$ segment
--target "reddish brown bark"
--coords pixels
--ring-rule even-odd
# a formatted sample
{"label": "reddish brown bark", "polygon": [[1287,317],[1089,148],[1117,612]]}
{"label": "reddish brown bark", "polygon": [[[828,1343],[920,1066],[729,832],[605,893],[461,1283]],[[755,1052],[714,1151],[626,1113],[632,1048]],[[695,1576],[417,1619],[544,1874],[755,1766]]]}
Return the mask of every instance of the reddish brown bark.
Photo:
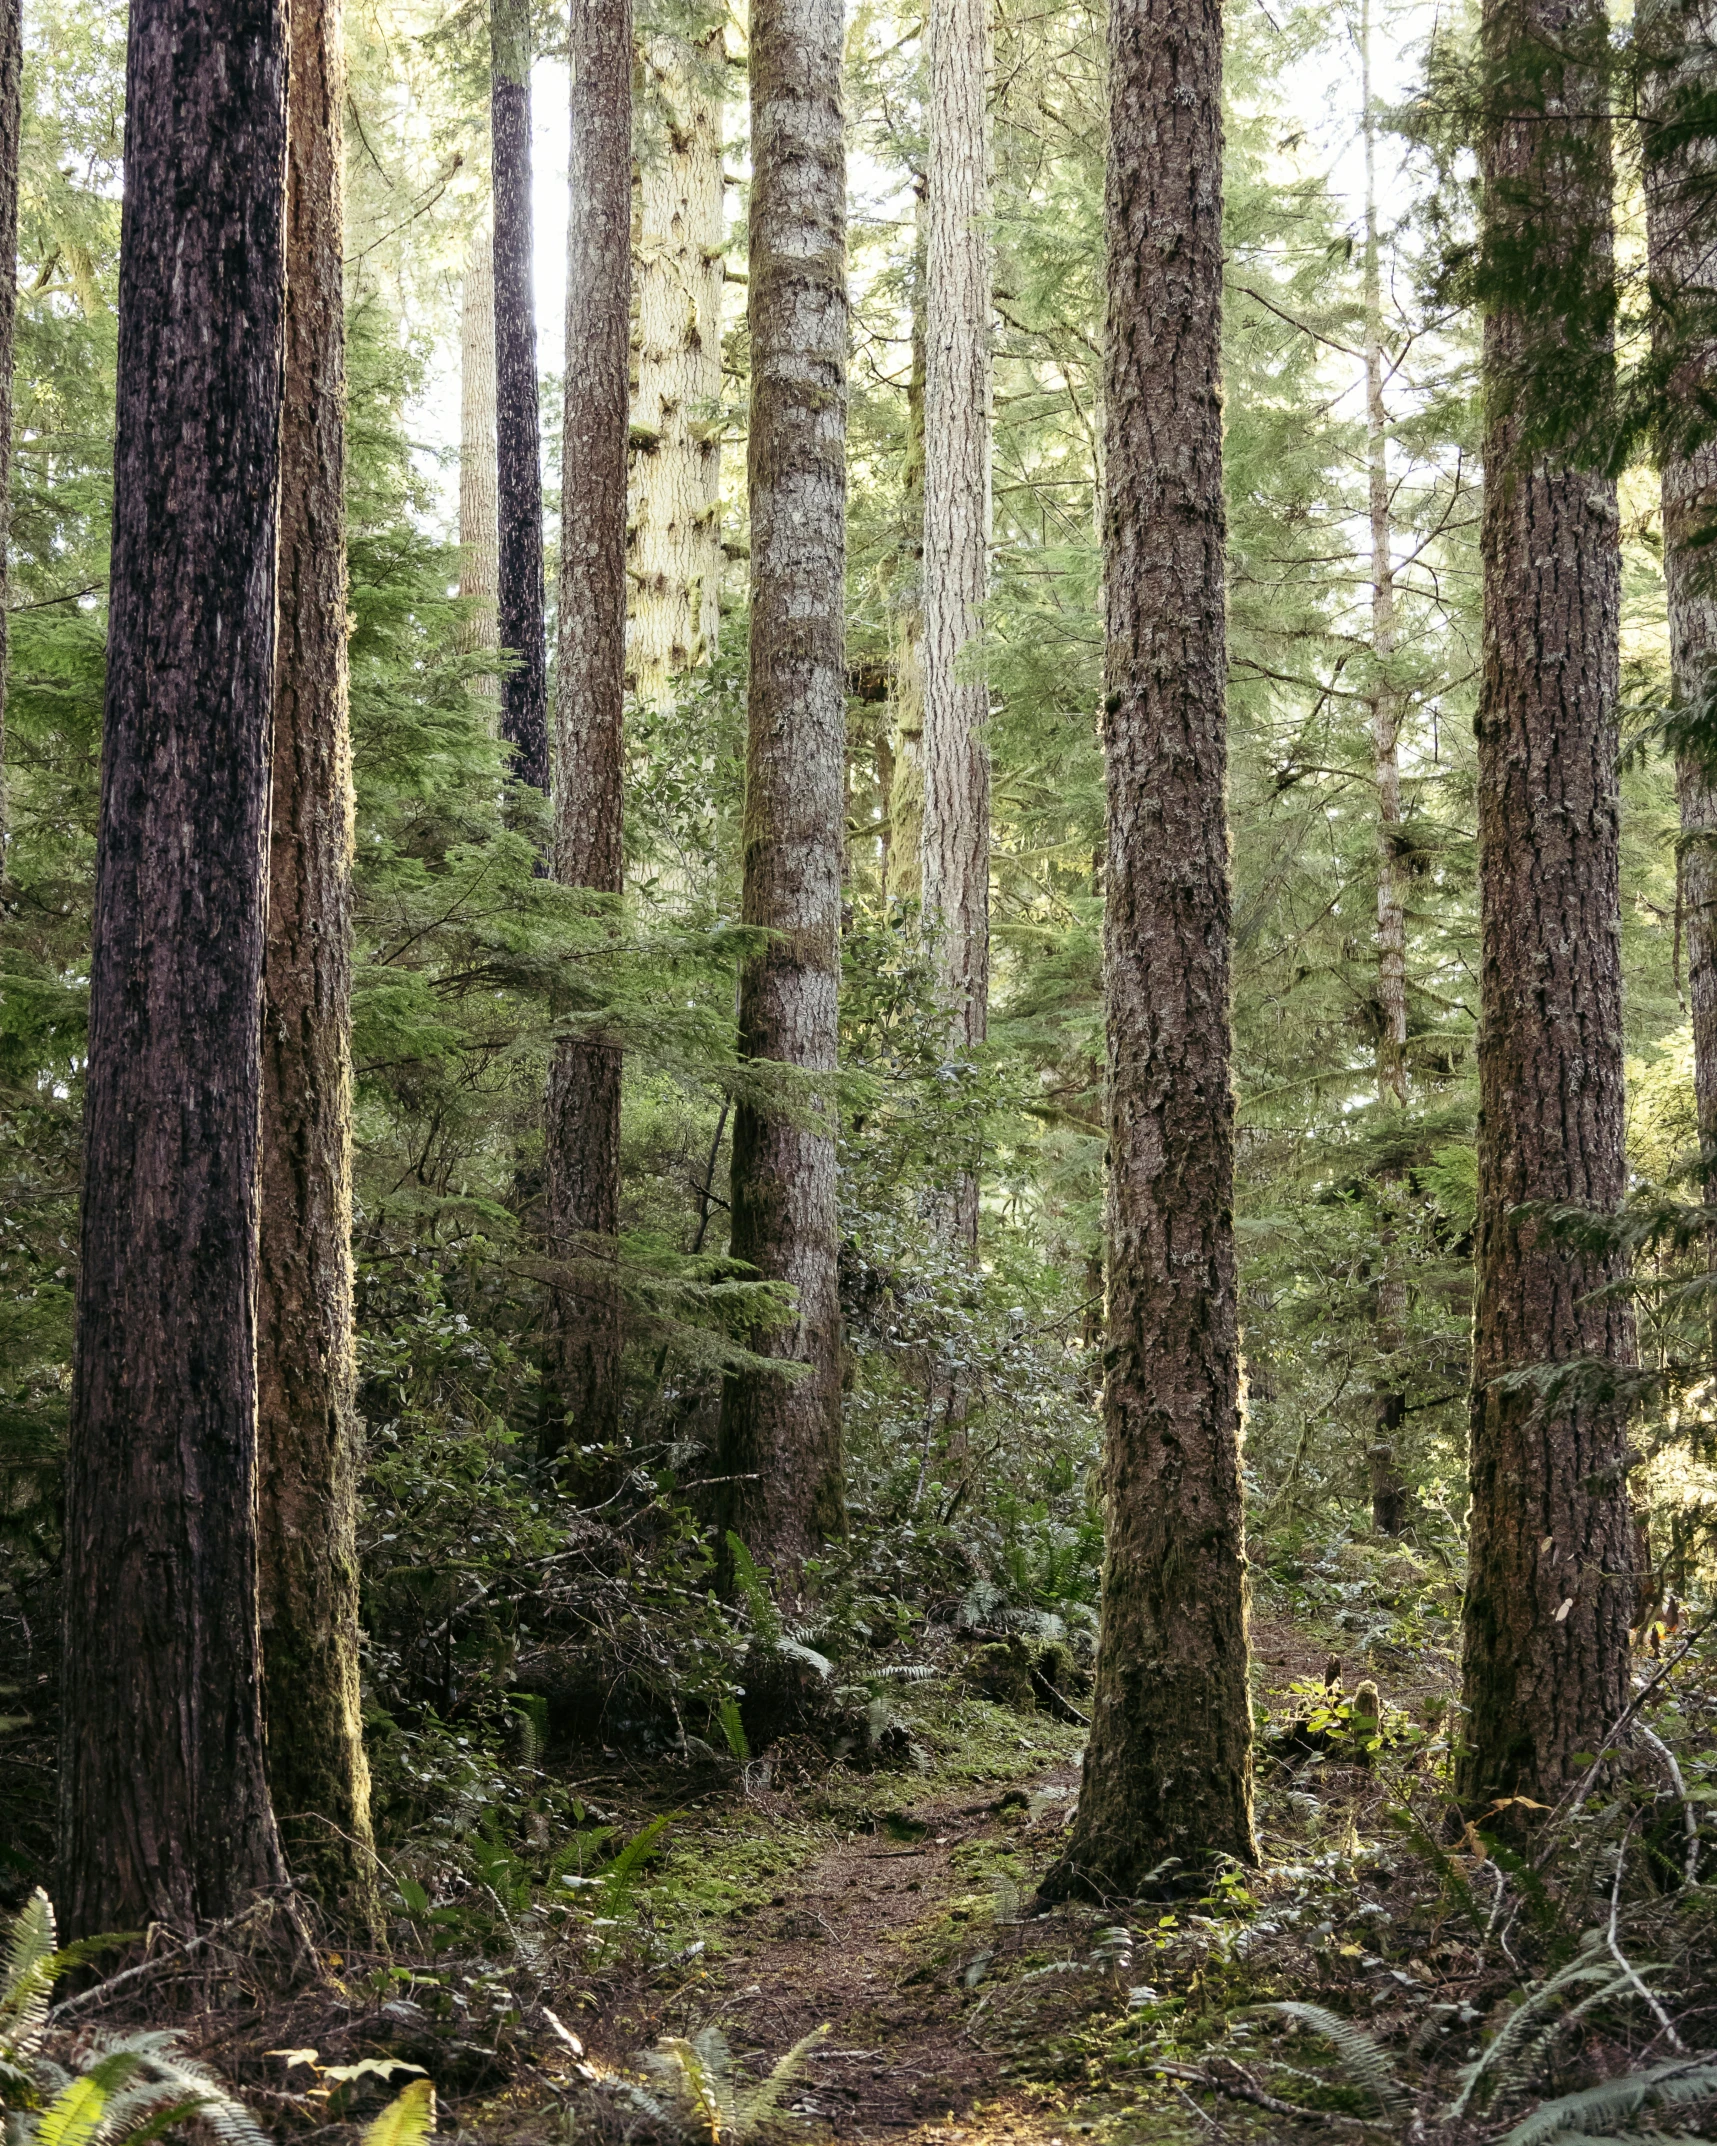
{"label": "reddish brown bark", "polygon": [[[581,355],[567,373],[559,614],[555,876],[563,883],[617,895],[622,889],[623,720],[625,680],[629,304],[631,273],[631,11],[629,0],[573,0],[569,184],[571,201],[566,348]],[[617,1255],[620,1181],[621,1052],[612,1042],[579,1038],[560,1044],[550,1078],[546,1143],[553,1250],[568,1274],[558,1286],[544,1450],[552,1455],[568,1443],[611,1446],[620,1435],[622,1306],[612,1270]]]}
{"label": "reddish brown bark", "polygon": [[1106,933],[1110,1186],[1105,1413],[1106,1564],[1092,1729],[1075,1827],[1044,1894],[1133,1895],[1160,1869],[1196,1871],[1218,1854],[1254,1861],[1234,1240],[1226,783],[1224,511],[1221,409],[1222,34],[1220,0],[1117,0],[1110,13],[1109,300],[1105,361]]}
{"label": "reddish brown bark", "polygon": [[282,363],[287,44],[279,0],[135,0],[130,16],[110,625],[93,942],[77,1343],[66,1489],[60,1908],[71,1935],[218,1920],[285,1875],[264,1778],[256,1540],[256,1197]]}
{"label": "reddish brown bark", "polygon": [[[756,0],[751,17],[750,75],[753,167],[749,258],[751,607],[743,920],[771,936],[741,971],[739,1045],[746,1058],[815,1077],[831,1075],[836,1061],[845,738],[844,561],[847,314],[840,0]],[[840,1330],[833,1105],[824,1082],[798,1080],[749,1093],[734,1113],[731,1252],[796,1293],[797,1316],[756,1341],[759,1351],[806,1367],[792,1381],[765,1370],[728,1376],[718,1437],[726,1522],[791,1591],[805,1559],[844,1524],[839,1372]]]}
{"label": "reddish brown bark", "polygon": [[1623,1413],[1600,1401],[1546,1404],[1534,1390],[1499,1386],[1505,1375],[1572,1360],[1619,1366],[1633,1361],[1633,1319],[1625,1301],[1593,1297],[1625,1262],[1557,1245],[1522,1206],[1576,1201],[1611,1210],[1624,1187],[1617,763],[1619,527],[1613,483],[1568,449],[1541,445],[1547,411],[1535,389],[1548,364],[1577,363],[1588,387],[1606,379],[1611,168],[1604,82],[1591,64],[1607,28],[1597,0],[1488,0],[1482,30],[1491,97],[1481,148],[1486,257],[1506,269],[1506,289],[1485,320],[1484,651],[1477,732],[1482,953],[1477,1281],[1469,1465],[1472,1499],[1464,1628],[1465,1743],[1457,1759],[1456,1792],[1469,1809],[1503,1794],[1554,1805],[1625,1704],[1632,1583]]}

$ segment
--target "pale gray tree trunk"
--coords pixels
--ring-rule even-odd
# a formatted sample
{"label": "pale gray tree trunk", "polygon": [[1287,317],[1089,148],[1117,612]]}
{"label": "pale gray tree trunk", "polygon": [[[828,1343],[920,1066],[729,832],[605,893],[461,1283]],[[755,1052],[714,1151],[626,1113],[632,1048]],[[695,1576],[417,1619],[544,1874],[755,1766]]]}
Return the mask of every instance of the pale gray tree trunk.
{"label": "pale gray tree trunk", "polygon": [[719,29],[693,42],[665,31],[646,38],[641,52],[665,121],[663,153],[646,158],[639,178],[640,234],[636,274],[637,376],[631,421],[633,448],[629,511],[631,599],[627,665],[640,701],[659,706],[669,701],[675,679],[711,660],[717,646],[721,577],[719,408],[722,390],[721,314],[724,279],[725,223],[722,141],[724,33]]}
{"label": "pale gray tree trunk", "polygon": [[21,103],[21,20],[19,0],[0,0],[0,883],[4,880],[9,821],[4,759],[9,580],[8,563],[17,240]]}
{"label": "pale gray tree trunk", "polygon": [[[923,571],[922,900],[925,928],[932,934],[953,1054],[966,1055],[986,1037],[989,960],[989,760],[986,736],[987,686],[971,672],[987,585],[990,526],[990,264],[986,101],[989,52],[987,0],[932,0],[926,306]],[[975,1252],[979,1184],[975,1167],[960,1171],[953,1196],[952,1235]]]}
{"label": "pale gray tree trunk", "polygon": [[[1377,1081],[1379,1102],[1404,1106],[1407,1100],[1406,920],[1399,831],[1402,817],[1398,738],[1401,704],[1389,668],[1396,646],[1391,497],[1388,473],[1388,415],[1384,393],[1385,359],[1376,176],[1377,118],[1371,87],[1371,0],[1362,0],[1360,28],[1365,200],[1363,279],[1373,660],[1372,736],[1377,812]],[[1405,1489],[1395,1442],[1405,1420],[1406,1394],[1386,1375],[1374,1395],[1374,1434],[1367,1461],[1374,1526],[1384,1535],[1399,1535],[1405,1522]],[[1399,1344],[1407,1294],[1396,1264],[1392,1230],[1379,1245],[1376,1334],[1380,1358],[1385,1364]],[[1384,1176],[1385,1185],[1398,1182],[1398,1174]]]}
{"label": "pale gray tree trunk", "polygon": [[767,1370],[730,1374],[724,1386],[719,1439],[725,1522],[789,1591],[821,1541],[844,1528],[834,1111],[826,1080],[836,1067],[845,736],[844,545],[847,326],[841,0],[756,0],[751,17],[750,81],[753,167],[749,254],[751,629],[742,919],[771,936],[742,968],[738,1040],[756,1073],[735,1114],[731,1186],[733,1256],[796,1292],[797,1312],[754,1342],[759,1351],[806,1367],[791,1381]]}
{"label": "pale gray tree trunk", "polygon": [[[468,250],[461,302],[461,445],[459,490],[460,596],[474,605],[461,638],[465,651],[487,653],[498,649],[499,530],[497,478],[495,321],[492,239],[486,222],[474,230]],[[489,703],[499,702],[499,675],[493,671],[476,676],[471,689]]]}

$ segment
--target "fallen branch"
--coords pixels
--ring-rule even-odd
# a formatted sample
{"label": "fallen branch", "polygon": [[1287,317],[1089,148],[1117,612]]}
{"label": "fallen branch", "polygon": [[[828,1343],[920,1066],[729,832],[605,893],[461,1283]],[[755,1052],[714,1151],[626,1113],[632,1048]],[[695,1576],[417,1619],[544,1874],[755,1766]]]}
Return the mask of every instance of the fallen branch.
{"label": "fallen branch", "polygon": [[94,2003],[106,2000],[122,1988],[130,1986],[190,1957],[222,1936],[238,1929],[276,1905],[271,1899],[262,1897],[238,1914],[183,1942],[174,1949],[153,1956],[63,2000],[50,2011],[46,2023],[51,2027],[71,2013]]}
{"label": "fallen branch", "polygon": [[1272,2095],[1232,2060],[1214,2060],[1222,2067],[1183,2065],[1160,2059],[1152,2059],[1149,2069],[1172,2081],[1188,2083],[1256,2106],[1276,2115],[1317,2124],[1353,2124],[1376,2129],[1374,2121],[1332,2111],[1311,2109]]}

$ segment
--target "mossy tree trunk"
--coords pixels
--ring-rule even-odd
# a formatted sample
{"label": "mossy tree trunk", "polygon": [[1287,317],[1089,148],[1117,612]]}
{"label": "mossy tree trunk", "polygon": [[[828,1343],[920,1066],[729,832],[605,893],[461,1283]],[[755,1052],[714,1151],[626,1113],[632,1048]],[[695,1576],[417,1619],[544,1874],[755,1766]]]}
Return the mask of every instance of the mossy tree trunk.
{"label": "mossy tree trunk", "polygon": [[[1456,1795],[1472,1811],[1503,1795],[1554,1805],[1625,1704],[1633,1583],[1624,1412],[1595,1395],[1548,1400],[1529,1386],[1501,1387],[1506,1375],[1577,1361],[1620,1367],[1634,1360],[1633,1319],[1625,1300],[1600,1294],[1626,1261],[1557,1244],[1521,1208],[1546,1202],[1613,1210],[1624,1189],[1617,757],[1619,528],[1614,485],[1569,432],[1583,418],[1600,433],[1611,380],[1611,158],[1603,59],[1608,24],[1598,0],[1487,0],[1481,33],[1488,94],[1481,139],[1483,261],[1490,292],[1484,331],[1483,661],[1477,729],[1481,920],[1477,1268],[1469,1464],[1472,1498],[1464,1627],[1465,1742],[1457,1757]],[[1554,408],[1543,397],[1547,370],[1557,383]]]}
{"label": "mossy tree trunk", "polygon": [[[580,359],[568,368],[565,411],[559,616],[555,875],[563,884],[619,895],[622,888],[623,715],[625,694],[629,300],[631,275],[632,27],[629,0],[574,0],[571,21],[570,199],[566,348]],[[619,1438],[621,1407],[621,1300],[615,1277],[620,1187],[621,1050],[595,1035],[561,1041],[551,1070],[546,1139],[552,1247],[563,1272],[555,1293],[555,1331],[543,1444],[550,1456],[568,1444],[611,1448]]]}
{"label": "mossy tree trunk", "polygon": [[16,276],[22,69],[20,0],[0,0],[0,883],[4,882],[9,821],[5,772],[5,729],[9,583],[8,566]]}
{"label": "mossy tree trunk", "polygon": [[[844,545],[847,330],[841,0],[756,0],[751,17],[750,74],[753,170],[749,252],[751,625],[742,920],[771,936],[742,967],[739,1013],[740,1052],[759,1069],[735,1113],[731,1179],[732,1255],[796,1292],[796,1314],[754,1342],[759,1351],[804,1367],[792,1380],[766,1370],[731,1374],[724,1384],[719,1440],[725,1523],[790,1592],[805,1558],[844,1526],[834,1119],[826,1081],[836,1065],[845,742]],[[776,1099],[768,1093],[770,1067],[787,1072]]]}
{"label": "mossy tree trunk", "polygon": [[222,1919],[286,1875],[265,1780],[256,1536],[257,1177],[283,351],[288,29],[280,0],[134,0],[129,25],[109,634],[92,952],[82,1220],[66,1493],[59,1909],[72,1937],[165,1923],[181,1931]]}
{"label": "mossy tree trunk", "polygon": [[352,1269],[351,881],[353,805],[347,683],[344,512],[343,59],[339,0],[295,0],[292,10],[287,207],[287,291],[268,933],[264,970],[260,1257],[258,1287],[259,1570],[270,1784],[293,1874],[368,1938],[381,1932],[359,1688],[358,1488],[364,1440],[357,1414]]}
{"label": "mossy tree trunk", "polygon": [[1065,1854],[1044,1882],[1044,1895],[1133,1896],[1170,1858],[1183,1874],[1202,1871],[1217,1854],[1255,1861],[1239,1413],[1230,1058],[1230,897],[1226,799],[1224,512],[1221,415],[1222,27],[1220,0],[1118,0],[1111,10],[1104,493],[1108,834],[1105,876],[1110,1182],[1105,1418],[1106,1562],[1093,1720],[1078,1810]]}

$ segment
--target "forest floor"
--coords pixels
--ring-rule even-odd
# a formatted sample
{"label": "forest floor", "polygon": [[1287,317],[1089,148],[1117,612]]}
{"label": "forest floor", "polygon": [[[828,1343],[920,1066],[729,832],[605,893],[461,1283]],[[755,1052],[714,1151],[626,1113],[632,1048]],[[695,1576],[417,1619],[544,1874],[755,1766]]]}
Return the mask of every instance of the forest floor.
{"label": "forest floor", "polygon": [[[348,2008],[344,2018],[269,2019],[270,2048],[318,2045],[323,2064],[398,2055],[436,2079],[447,2130],[468,2139],[663,2146],[687,2135],[664,2111],[664,2039],[721,2035],[732,2083],[755,2082],[803,2038],[826,2027],[781,2098],[799,2139],[929,2146],[1075,2146],[1076,2140],[1293,2139],[1303,2125],[1229,2055],[1208,2063],[1236,2008],[1278,1995],[1320,1997],[1392,2033],[1412,2026],[1466,1964],[1458,1945],[1427,1966],[1438,1933],[1418,1934],[1424,1873],[1380,1849],[1382,1803],[1402,1790],[1363,1765],[1259,1763],[1259,1820],[1266,1867],[1180,1905],[1035,1909],[1034,1886],[1058,1853],[1077,1795],[1084,1731],[1077,1721],[973,1692],[970,1650],[954,1650],[931,1680],[887,1688],[911,1761],[885,1770],[833,1765],[806,1740],[787,1738],[761,1761],[630,1762],[613,1752],[606,1772],[575,1764],[578,1789],[623,1838],[662,1818],[661,1848],[600,1952],[518,1934],[530,1970],[472,1967],[451,1954],[417,1977],[396,1966],[401,1995]],[[1260,1616],[1253,1629],[1258,1701],[1278,1723],[1303,1715],[1321,1686],[1338,1627]],[[1453,1675],[1449,1649],[1396,1639],[1357,1647],[1348,1633],[1344,1681],[1376,1674],[1396,1720],[1437,1720]],[[1398,1962],[1332,1934],[1362,1899],[1407,1937]],[[257,2030],[205,2055],[251,2082],[265,2073]],[[1329,2111],[1307,2111],[1306,2133],[1352,2119],[1353,2089],[1337,2087]],[[384,2090],[373,2080],[341,2102],[359,2120]],[[549,2016],[584,2044],[576,2059]]]}
{"label": "forest floor", "polygon": [[[1252,1624],[1257,1704],[1269,1721],[1258,1760],[1259,1869],[1221,1875],[1201,1899],[1037,1910],[1034,1886],[1057,1854],[1076,1800],[1084,1731],[1077,1719],[984,1691],[984,1647],[965,1638],[918,1650],[933,1673],[885,1691],[896,1764],[866,1768],[791,1735],[744,1764],[697,1745],[671,1757],[552,1749],[539,1765],[601,1848],[567,1895],[566,1856],[547,1823],[525,1816],[531,1871],[491,1828],[478,1879],[413,1864],[439,1902],[386,1961],[329,1955],[324,1986],[242,2017],[215,1988],[190,2043],[284,2139],[352,2140],[393,2088],[374,2069],[399,2060],[428,2072],[440,2097],[440,2135],[487,2146],[747,2146],[745,2121],[702,2122],[684,2091],[687,2044],[737,2093],[821,2028],[781,2095],[783,2136],[814,2146],[1134,2146],[1382,2138],[1449,2143],[1497,2137],[1521,2094],[1553,2090],[1556,2074],[1505,2084],[1483,2122],[1446,2120],[1455,2078],[1518,2005],[1537,1958],[1564,1959],[1591,1912],[1592,1871],[1566,1884],[1557,1926],[1529,1927],[1538,1896],[1526,1885],[1495,1943],[1503,1876],[1482,1854],[1437,1846],[1458,1602],[1436,1573],[1390,1582],[1387,1561],[1344,1556],[1261,1604]],[[1368,1674],[1381,1685],[1388,1738],[1378,1753],[1284,1751],[1281,1731],[1316,1708],[1329,1655],[1340,1650],[1346,1691]],[[1656,2024],[1630,2018],[1583,2040],[1578,2078],[1651,2059]],[[1717,2048],[1717,1993],[1683,1974],[1678,2025],[1689,2048]],[[1667,1946],[1677,1895],[1654,1881],[1635,1927],[1640,1946]],[[1717,1683],[1703,1678],[1679,1698],[1687,1733],[1713,1740]],[[622,1885],[611,1881],[620,1842],[649,1845]],[[1648,1838],[1631,1823],[1620,1852],[1643,1874]],[[316,2049],[320,2086],[284,2061]],[[1358,2058],[1322,2027],[1358,2026]],[[370,2067],[331,2092],[334,2065]]]}

